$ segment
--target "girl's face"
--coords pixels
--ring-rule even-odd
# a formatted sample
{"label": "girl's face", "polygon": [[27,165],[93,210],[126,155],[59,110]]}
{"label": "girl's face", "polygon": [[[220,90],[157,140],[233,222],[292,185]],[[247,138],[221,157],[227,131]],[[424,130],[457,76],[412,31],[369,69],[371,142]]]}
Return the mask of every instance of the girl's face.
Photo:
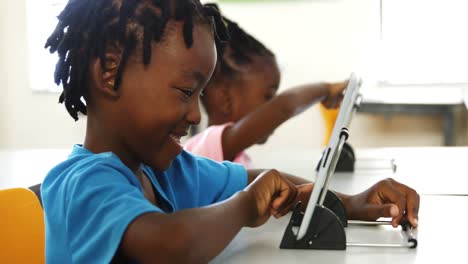
{"label": "girl's face", "polygon": [[[271,57],[256,57],[254,62],[245,67],[245,71],[240,74],[239,79],[235,85],[237,87],[232,87],[233,99],[233,121],[236,122],[254,110],[274,97],[278,89],[280,82],[280,72],[275,59]],[[266,142],[267,138],[257,142],[261,144]]]}
{"label": "girl's face", "polygon": [[165,170],[182,150],[180,138],[186,135],[190,125],[200,123],[199,96],[213,72],[216,61],[216,51],[213,34],[207,25],[195,24],[193,31],[193,44],[191,48],[186,48],[182,32],[182,23],[176,22],[169,22],[166,31],[164,41],[153,45],[150,65],[144,66],[141,61],[129,60],[124,70],[115,114],[118,120],[116,131],[121,149],[125,149],[125,154],[135,161],[142,162],[159,170]]}
{"label": "girl's face", "polygon": [[232,89],[234,96],[234,107],[235,117],[233,121],[237,121],[261,105],[272,99],[275,95],[280,83],[280,73],[275,59],[268,57],[255,57],[253,63],[246,66],[244,71],[240,73],[239,79]]}

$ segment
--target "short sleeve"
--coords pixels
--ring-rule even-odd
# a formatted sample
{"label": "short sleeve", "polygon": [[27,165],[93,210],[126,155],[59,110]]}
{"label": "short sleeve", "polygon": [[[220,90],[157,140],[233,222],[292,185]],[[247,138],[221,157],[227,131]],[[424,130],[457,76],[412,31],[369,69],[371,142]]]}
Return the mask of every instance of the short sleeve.
{"label": "short sleeve", "polygon": [[199,192],[201,197],[200,201],[202,202],[201,206],[225,200],[237,192],[244,189],[247,185],[248,178],[246,169],[242,165],[227,161],[220,162],[216,162],[206,158],[195,156],[197,162],[200,184],[200,190]]}
{"label": "short sleeve", "polygon": [[194,154],[206,157],[214,160],[220,162],[224,160],[224,157],[222,143],[222,136],[225,128],[232,125],[231,123],[227,123],[229,124],[211,126],[206,129],[202,132],[189,139],[185,144],[184,148]]}
{"label": "short sleeve", "polygon": [[[146,200],[136,180],[132,181],[130,170],[126,171],[122,168],[116,168],[111,165],[99,164],[74,173],[68,181],[55,189],[53,184],[45,192],[45,197],[50,199],[44,203],[50,208],[45,208],[48,214],[58,214],[46,216],[46,220],[53,232],[64,232],[63,236],[68,242],[68,249],[73,263],[109,263],[119,246],[124,233],[129,224],[136,218],[142,214],[150,212],[163,212]],[[63,226],[53,226],[55,216],[61,219]],[[65,201],[54,204],[61,197]]]}

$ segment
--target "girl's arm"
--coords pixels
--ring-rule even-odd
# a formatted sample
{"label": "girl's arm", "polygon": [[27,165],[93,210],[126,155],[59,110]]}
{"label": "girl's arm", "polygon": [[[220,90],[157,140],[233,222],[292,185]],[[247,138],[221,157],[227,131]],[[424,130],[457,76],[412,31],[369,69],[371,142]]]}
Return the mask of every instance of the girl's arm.
{"label": "girl's arm", "polygon": [[225,201],[201,208],[183,210],[170,214],[150,213],[139,216],[129,225],[122,239],[121,246],[124,255],[132,259],[136,259],[142,263],[206,263],[220,253],[234,237],[242,227],[247,226],[253,227],[258,226],[266,222],[271,214],[279,217],[284,210],[285,214],[293,205],[297,194],[295,186],[286,181],[279,172],[273,170],[263,172],[246,188]]}
{"label": "girl's arm", "polygon": [[299,86],[285,91],[251,112],[238,121],[232,126],[226,128],[223,133],[222,140],[224,159],[232,161],[237,154],[267,137],[279,126],[284,122],[294,116],[302,112],[317,102],[323,100],[325,106],[330,107],[337,106],[336,101],[342,100],[342,93],[346,86],[347,82],[332,84],[323,83]]}

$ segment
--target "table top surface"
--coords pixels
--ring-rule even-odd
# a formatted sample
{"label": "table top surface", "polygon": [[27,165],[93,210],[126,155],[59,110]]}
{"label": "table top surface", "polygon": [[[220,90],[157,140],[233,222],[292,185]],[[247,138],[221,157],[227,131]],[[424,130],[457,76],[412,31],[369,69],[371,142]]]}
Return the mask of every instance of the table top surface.
{"label": "table top surface", "polygon": [[465,102],[465,98],[468,88],[463,86],[455,88],[440,87],[436,88],[426,87],[385,87],[370,89],[362,89],[361,93],[363,97],[362,103],[365,104],[369,103],[407,105],[463,105]]}
{"label": "table top surface", "polygon": [[[434,261],[441,261],[466,259],[466,239],[468,235],[468,229],[464,223],[468,216],[468,196],[422,196],[419,217],[419,226],[414,232],[418,240],[418,245],[416,249],[404,248],[382,248],[360,247],[349,247],[345,250],[302,250],[280,249],[279,245],[291,214],[279,219],[271,218],[266,224],[258,228],[243,228],[241,231],[222,253],[215,258],[211,263],[267,263],[271,264],[280,263],[332,263],[336,264],[345,263],[378,263],[382,264],[407,263],[434,263]],[[347,242],[376,243],[400,243],[405,240],[400,228],[395,229],[390,226],[347,226],[346,230]]]}
{"label": "table top surface", "polygon": [[[468,195],[468,147],[411,147],[406,148],[387,148],[365,149],[355,149],[356,160],[354,172],[348,173],[336,172],[330,180],[330,189],[351,194],[361,192],[373,183],[386,178],[393,178],[412,187],[422,194],[445,195]],[[264,155],[261,162],[255,162],[259,168],[269,168],[271,164],[275,164],[276,169],[314,181],[316,174],[315,168],[322,151],[316,150],[291,153],[278,152]],[[393,171],[392,164],[396,164],[396,171]]]}
{"label": "table top surface", "polygon": [[[212,263],[324,263],[427,263],[431,261],[444,261],[449,254],[451,259],[465,259],[466,241],[468,230],[463,222],[468,218],[468,183],[467,179],[468,159],[468,147],[432,147],[425,148],[418,147],[414,148],[355,149],[357,160],[354,173],[336,173],[331,180],[331,189],[347,193],[358,193],[382,178],[392,177],[413,187],[421,194],[420,223],[417,233],[419,245],[417,249],[373,248],[349,247],[344,251],[304,250],[279,250],[279,244],[289,219],[288,215],[278,220],[270,219],[264,226],[254,229],[244,228],[231,243]],[[68,156],[70,149],[12,150],[0,150],[0,188],[25,187],[41,182],[49,170]],[[317,150],[290,153],[282,152],[272,153],[263,157],[262,161],[256,166],[266,168],[268,164],[275,164],[278,169],[314,180],[315,174],[315,167],[322,151]],[[346,229],[348,242],[394,242],[402,239],[400,231],[387,227],[361,227],[351,226]],[[397,166],[396,173],[391,168],[392,158]]]}

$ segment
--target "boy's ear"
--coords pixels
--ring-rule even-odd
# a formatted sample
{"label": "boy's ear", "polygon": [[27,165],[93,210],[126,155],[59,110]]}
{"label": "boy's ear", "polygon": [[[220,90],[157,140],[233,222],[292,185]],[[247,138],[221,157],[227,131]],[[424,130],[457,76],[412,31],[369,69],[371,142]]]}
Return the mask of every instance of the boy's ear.
{"label": "boy's ear", "polygon": [[120,54],[110,52],[105,54],[105,61],[103,69],[100,57],[94,60],[91,65],[90,74],[91,82],[98,93],[113,97],[119,97],[119,92],[115,88],[115,81],[121,58]]}

